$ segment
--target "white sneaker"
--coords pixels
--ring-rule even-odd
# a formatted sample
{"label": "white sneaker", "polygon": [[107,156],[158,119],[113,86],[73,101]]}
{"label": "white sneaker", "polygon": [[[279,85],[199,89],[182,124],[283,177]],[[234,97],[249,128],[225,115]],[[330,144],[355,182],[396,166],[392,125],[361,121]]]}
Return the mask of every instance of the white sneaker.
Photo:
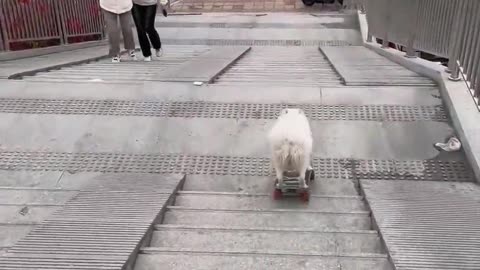
{"label": "white sneaker", "polygon": [[161,57],[163,54],[163,49],[161,48],[157,50],[156,51],[156,55],[157,57]]}
{"label": "white sneaker", "polygon": [[151,56],[147,56],[149,57],[145,57],[144,60],[146,62],[151,62],[152,60]]}
{"label": "white sneaker", "polygon": [[112,58],[112,63],[119,63],[120,61],[120,56],[116,56]]}
{"label": "white sneaker", "polygon": [[129,53],[132,60],[134,61],[138,60],[137,59],[134,49],[133,51],[130,51]]}

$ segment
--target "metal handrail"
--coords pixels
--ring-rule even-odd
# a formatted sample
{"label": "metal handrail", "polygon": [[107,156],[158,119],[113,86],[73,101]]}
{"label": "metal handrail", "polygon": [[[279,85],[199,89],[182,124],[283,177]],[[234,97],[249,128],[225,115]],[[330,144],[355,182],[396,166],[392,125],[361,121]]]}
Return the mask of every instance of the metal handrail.
{"label": "metal handrail", "polygon": [[385,47],[391,42],[406,47],[407,57],[416,57],[416,51],[421,51],[449,59],[449,66],[447,71],[451,73],[449,78],[455,81],[463,78],[470,90],[477,105],[479,105],[480,87],[480,0],[346,0],[345,5],[349,8],[363,10],[366,14],[368,29],[367,41],[371,41],[373,36],[382,40]]}
{"label": "metal handrail", "polygon": [[0,49],[7,50],[12,49],[12,45],[20,43],[46,41],[53,41],[54,43],[63,44],[73,43],[85,40],[87,42],[86,37],[94,36],[98,39],[104,39],[104,27],[103,16],[100,9],[98,0],[0,0],[0,30],[1,34],[0,41],[1,42]]}

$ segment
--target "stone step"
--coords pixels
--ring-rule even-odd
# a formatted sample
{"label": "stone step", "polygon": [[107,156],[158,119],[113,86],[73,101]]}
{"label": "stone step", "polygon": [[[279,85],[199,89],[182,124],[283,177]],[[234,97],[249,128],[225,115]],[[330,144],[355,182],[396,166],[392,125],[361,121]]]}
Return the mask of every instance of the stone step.
{"label": "stone step", "polygon": [[[258,193],[273,194],[273,177],[249,176],[238,175],[225,177],[226,176],[202,175],[189,175],[184,185],[183,190],[188,191],[200,191],[223,192],[235,192]],[[327,195],[331,196],[336,195],[357,196],[358,192],[355,186],[355,182],[352,180],[338,179],[316,179],[311,186],[311,195]]]}
{"label": "stone step", "polygon": [[215,253],[194,251],[182,249],[171,249],[145,248],[136,260],[135,270],[171,270],[212,269],[221,270],[225,269],[246,270],[263,270],[267,269],[286,270],[340,270],[393,270],[386,256],[379,255],[361,254],[350,256],[335,256],[331,254],[291,254],[283,252],[277,252],[261,253],[252,251],[238,252],[231,252],[227,251]]}
{"label": "stone step", "polygon": [[350,212],[324,212],[304,210],[250,210],[232,209],[226,210],[190,208],[174,206],[170,206],[166,212],[162,223],[167,224],[198,225],[215,226],[259,227],[263,228],[268,227],[276,228],[283,227],[302,227],[306,229],[325,230],[339,230],[343,229],[354,230],[367,230],[371,229],[371,222],[369,212],[364,211]]}
{"label": "stone step", "polygon": [[214,228],[190,227],[173,227],[159,225],[154,232],[150,246],[152,247],[188,248],[196,250],[202,250],[212,252],[221,252],[226,249],[233,250],[241,250],[252,249],[257,251],[266,252],[270,250],[278,250],[295,252],[340,253],[382,253],[382,248],[377,234],[373,231],[364,231],[360,232],[352,231],[338,231],[324,232],[254,229]]}
{"label": "stone step", "polygon": [[175,205],[179,206],[212,209],[229,209],[231,208],[238,209],[307,209],[321,211],[343,212],[354,211],[360,211],[367,210],[361,196],[319,196],[315,195],[311,197],[309,203],[304,203],[297,197],[286,197],[279,200],[274,200],[270,194],[253,194],[239,193],[217,192],[206,192],[180,191],[175,200]]}

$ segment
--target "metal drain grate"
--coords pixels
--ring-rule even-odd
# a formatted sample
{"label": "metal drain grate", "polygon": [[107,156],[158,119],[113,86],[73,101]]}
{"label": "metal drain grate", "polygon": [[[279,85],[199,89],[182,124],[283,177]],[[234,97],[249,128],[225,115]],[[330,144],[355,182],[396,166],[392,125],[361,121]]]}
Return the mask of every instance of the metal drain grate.
{"label": "metal drain grate", "polygon": [[[37,152],[0,152],[0,170],[68,171],[74,173],[79,171],[113,173],[177,173],[198,174],[267,176],[271,175],[270,158],[259,157],[194,155],[172,154],[138,154],[116,153],[77,153]],[[313,165],[320,178],[355,179],[404,180],[460,181],[474,181],[472,171],[467,163],[460,161],[422,160],[397,161],[393,160],[372,160],[313,158]]]}
{"label": "metal drain grate", "polygon": [[166,102],[110,100],[65,100],[43,99],[0,99],[0,113],[46,114],[85,115],[141,116],[162,117],[203,118],[263,119],[275,119],[282,108],[297,107],[304,109],[309,118],[313,120],[393,121],[447,121],[447,116],[443,106],[413,106],[391,105],[365,105],[361,106],[341,105],[297,104],[258,104],[236,103],[194,102]]}
{"label": "metal drain grate", "polygon": [[352,45],[348,42],[343,40],[262,40],[240,39],[166,39],[162,39],[162,44],[173,45],[196,45],[219,46],[295,46],[299,47],[306,46],[348,46]]}

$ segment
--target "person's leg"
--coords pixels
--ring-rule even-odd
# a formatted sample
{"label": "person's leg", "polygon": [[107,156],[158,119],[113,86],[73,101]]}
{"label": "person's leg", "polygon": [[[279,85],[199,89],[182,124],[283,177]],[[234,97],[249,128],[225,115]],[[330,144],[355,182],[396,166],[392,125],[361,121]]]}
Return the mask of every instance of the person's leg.
{"label": "person's leg", "polygon": [[157,5],[155,4],[156,5],[147,6],[146,10],[145,19],[146,27],[146,31],[148,34],[150,40],[154,49],[158,51],[160,50],[162,46],[160,38],[158,33],[156,30],[155,25],[155,21],[157,9]]}
{"label": "person's leg", "polygon": [[109,12],[105,10],[103,10],[104,15],[106,23],[106,28],[110,47],[109,54],[110,57],[118,57],[120,53],[120,34],[118,26],[118,15],[114,13]]}
{"label": "person's leg", "polygon": [[131,11],[121,14],[119,14],[121,27],[124,41],[124,46],[130,53],[135,51],[135,44],[133,34],[131,23],[132,17]]}
{"label": "person's leg", "polygon": [[151,49],[149,40],[147,36],[145,21],[145,7],[140,5],[134,4],[133,9],[133,16],[135,24],[137,29],[137,33],[139,41],[143,56],[146,57],[150,57],[151,55]]}

